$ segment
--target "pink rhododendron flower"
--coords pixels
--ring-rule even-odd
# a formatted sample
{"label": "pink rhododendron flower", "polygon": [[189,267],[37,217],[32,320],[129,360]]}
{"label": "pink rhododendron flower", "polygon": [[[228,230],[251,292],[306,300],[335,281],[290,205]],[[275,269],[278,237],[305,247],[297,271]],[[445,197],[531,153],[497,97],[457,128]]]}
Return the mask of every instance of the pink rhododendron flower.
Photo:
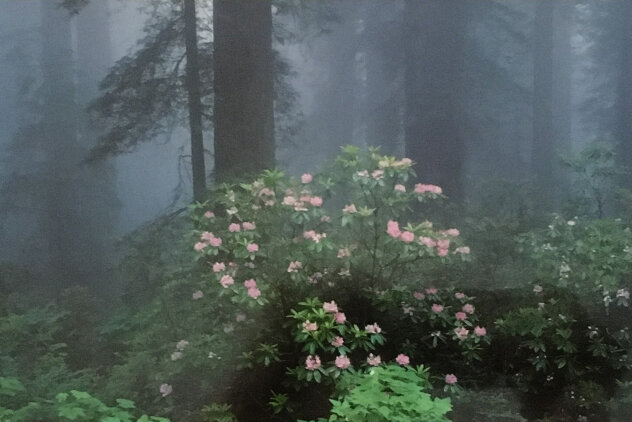
{"label": "pink rhododendron flower", "polygon": [[301,177],[301,181],[303,184],[307,184],[313,181],[313,176],[312,175],[308,173],[304,173]]}
{"label": "pink rhododendron flower", "polygon": [[224,271],[225,269],[225,264],[222,262],[217,262],[213,264],[213,271],[216,272]]}
{"label": "pink rhododendron flower", "polygon": [[398,238],[401,234],[398,223],[396,221],[390,220],[387,223],[387,234],[394,238]]}
{"label": "pink rhododendron flower", "polygon": [[202,291],[198,290],[192,294],[192,298],[195,300],[201,299],[204,295]]}
{"label": "pink rhododendron flower", "polygon": [[350,256],[350,252],[348,248],[343,248],[338,250],[337,258],[343,258],[348,257]]}
{"label": "pink rhododendron flower", "polygon": [[457,327],[454,331],[457,337],[462,340],[468,337],[469,332],[470,331],[463,327]]}
{"label": "pink rhododendron flower", "polygon": [[416,184],[415,187],[415,193],[422,194],[428,192],[436,194],[440,194],[442,193],[442,189],[438,186],[429,184]]}
{"label": "pink rhododendron flower", "polygon": [[248,290],[248,294],[251,298],[256,299],[261,295],[261,294],[260,290],[256,287],[252,288],[249,288]]}
{"label": "pink rhododendron flower", "polygon": [[438,291],[437,288],[433,287],[425,288],[426,294],[431,295],[436,295]]}
{"label": "pink rhododendron flower", "polygon": [[340,369],[344,369],[348,368],[351,364],[350,360],[347,356],[343,355],[340,355],[336,357],[335,362],[335,366],[339,368]]}
{"label": "pink rhododendron flower", "polygon": [[247,250],[252,253],[256,252],[260,249],[259,248],[258,244],[255,243],[251,243],[247,245]]}
{"label": "pink rhododendron flower", "polygon": [[437,255],[441,257],[447,256],[449,251],[446,249],[438,248],[437,251]]}
{"label": "pink rhododendron flower", "polygon": [[408,243],[412,242],[415,238],[415,234],[409,231],[405,231],[401,233],[400,238],[403,242]]}
{"label": "pink rhododendron flower", "polygon": [[457,292],[456,294],[455,292],[455,298],[458,299],[463,299],[467,296],[465,294],[461,292]]}
{"label": "pink rhododendron flower", "polygon": [[242,225],[243,230],[255,230],[256,228],[256,227],[255,223],[251,222],[243,222]]}
{"label": "pink rhododendron flower", "polygon": [[275,192],[270,189],[266,187],[264,187],[258,192],[258,196],[275,196]]}
{"label": "pink rhododendron flower", "polygon": [[423,300],[425,297],[425,296],[422,292],[416,291],[413,294],[414,297],[419,300]]}
{"label": "pink rhododendron flower", "polygon": [[344,344],[344,340],[342,337],[338,336],[337,336],[331,341],[331,345],[335,347],[340,347]]}
{"label": "pink rhododendron flower", "polygon": [[306,230],[308,231],[304,231],[303,236],[306,239],[312,239],[315,235],[316,237],[316,232],[313,230]]}
{"label": "pink rhododendron flower", "polygon": [[470,254],[470,248],[467,246],[461,246],[463,247],[458,247],[455,249],[455,253],[464,254]]}
{"label": "pink rhododendron flower", "polygon": [[405,186],[401,184],[398,184],[394,186],[394,190],[400,192],[406,192],[406,188]]}
{"label": "pink rhododendron flower", "polygon": [[264,205],[267,206],[274,206],[276,202],[277,201],[272,200],[268,200],[264,202]]}
{"label": "pink rhododendron flower", "polygon": [[371,352],[367,358],[366,360],[369,366],[377,366],[381,364],[381,358],[378,354],[378,356],[374,356]]}
{"label": "pink rhododendron flower", "polygon": [[409,365],[410,361],[409,357],[408,356],[403,354],[399,354],[395,359],[398,364],[403,365]]}
{"label": "pink rhododendron flower", "polygon": [[308,370],[313,371],[317,369],[321,366],[321,361],[318,355],[313,356],[309,355],[306,359],[305,364],[305,368]]}
{"label": "pink rhododendron flower", "polygon": [[393,162],[392,166],[397,168],[402,167],[404,168],[409,167],[412,165],[412,160],[409,158],[402,158],[401,160]]}
{"label": "pink rhododendron flower", "polygon": [[473,305],[471,304],[466,304],[462,307],[462,311],[468,314],[473,314],[475,309]]}
{"label": "pink rhododendron flower", "polygon": [[160,385],[160,389],[159,390],[162,395],[162,397],[165,397],[172,393],[173,389],[172,386],[166,383],[164,383]]}
{"label": "pink rhododendron flower", "polygon": [[432,312],[437,313],[439,313],[443,311],[444,307],[442,305],[438,304],[433,304],[431,310],[432,308]]}
{"label": "pink rhododendron flower", "polygon": [[460,233],[458,229],[454,228],[450,228],[452,229],[445,230],[443,233],[447,236],[455,237],[459,236]]}
{"label": "pink rhododendron flower", "polygon": [[448,239],[441,239],[437,240],[437,248],[440,249],[448,249],[450,245],[450,240]]}
{"label": "pink rhododendron flower", "polygon": [[458,320],[463,321],[467,319],[467,314],[464,312],[458,312],[455,314],[455,318]]}
{"label": "pink rhododendron flower", "polygon": [[251,278],[252,279],[249,279],[244,282],[244,286],[248,289],[255,288],[257,287],[256,281],[255,280]]}
{"label": "pink rhododendron flower", "polygon": [[302,268],[302,263],[299,261],[294,261],[290,263],[288,267],[287,272],[294,273],[298,272],[298,270]]}
{"label": "pink rhododendron flower", "polygon": [[369,176],[369,174],[367,170],[361,170],[363,171],[359,171],[356,173],[359,177],[363,177],[368,178]]}
{"label": "pink rhododendron flower", "polygon": [[373,323],[375,324],[366,325],[365,327],[365,331],[372,334],[377,334],[381,333],[382,330],[381,329],[377,323]]}
{"label": "pink rhododendron flower", "polygon": [[212,218],[214,217],[214,213],[211,211],[206,211],[203,216],[208,219]]}
{"label": "pink rhododendron flower", "polygon": [[303,329],[308,332],[315,331],[319,328],[318,327],[317,323],[313,323],[308,320],[302,324],[303,328]]}
{"label": "pink rhododendron flower", "polygon": [[420,237],[419,238],[419,242],[429,248],[433,248],[437,245],[436,241],[431,238],[422,236]]}
{"label": "pink rhododendron flower", "polygon": [[213,233],[206,231],[205,231],[201,234],[200,239],[203,241],[208,243],[211,239],[215,238],[214,237]]}
{"label": "pink rhododendron flower", "polygon": [[210,245],[214,247],[218,247],[221,246],[222,242],[222,239],[218,237],[214,237],[209,241]]}
{"label": "pink rhododendron flower", "polygon": [[194,250],[198,252],[201,251],[208,246],[206,243],[200,242],[196,242],[194,246]]}
{"label": "pink rhododendron flower", "polygon": [[183,355],[181,351],[176,351],[172,352],[170,357],[172,361],[175,361],[181,359]]}
{"label": "pink rhododendron flower", "polygon": [[345,323],[346,319],[346,315],[344,313],[340,312],[336,312],[334,315],[334,319],[336,323],[341,324]]}
{"label": "pink rhododendron flower", "polygon": [[180,351],[184,350],[189,344],[190,343],[186,340],[180,340],[176,345],[176,349]]}
{"label": "pink rhododendron flower", "polygon": [[234,279],[229,275],[223,275],[220,280],[220,284],[225,288],[227,288],[232,285],[234,284]]}
{"label": "pink rhododendron flower", "polygon": [[321,197],[315,196],[309,200],[310,204],[315,207],[319,207],[322,206],[323,202],[323,200]]}
{"label": "pink rhododendron flower", "polygon": [[349,204],[344,207],[342,211],[344,215],[345,214],[352,214],[357,212],[357,210],[354,204]]}
{"label": "pink rhododendron flower", "polygon": [[484,336],[488,333],[486,333],[486,329],[484,327],[476,326],[474,330],[475,335],[481,337],[479,336]]}
{"label": "pink rhododendron flower", "polygon": [[445,380],[446,384],[452,385],[456,383],[457,383],[457,377],[453,374],[448,374],[445,376]]}
{"label": "pink rhododendron flower", "polygon": [[301,202],[310,202],[311,198],[311,196],[307,194],[302,194],[299,199],[300,199]]}
{"label": "pink rhododendron flower", "polygon": [[290,195],[291,196],[285,196],[283,200],[283,203],[284,205],[293,206],[295,205],[297,201],[296,198]]}
{"label": "pink rhododendron flower", "polygon": [[384,172],[383,170],[376,170],[372,172],[371,175],[374,179],[378,180],[382,178],[383,178]]}
{"label": "pink rhododendron flower", "polygon": [[241,228],[239,224],[235,223],[231,223],[228,228],[229,231],[232,232],[240,232]]}
{"label": "pink rhododendron flower", "polygon": [[338,312],[338,308],[336,303],[334,302],[336,301],[332,301],[330,302],[324,302],[323,305],[323,310],[324,308],[325,312],[332,313],[336,313]]}

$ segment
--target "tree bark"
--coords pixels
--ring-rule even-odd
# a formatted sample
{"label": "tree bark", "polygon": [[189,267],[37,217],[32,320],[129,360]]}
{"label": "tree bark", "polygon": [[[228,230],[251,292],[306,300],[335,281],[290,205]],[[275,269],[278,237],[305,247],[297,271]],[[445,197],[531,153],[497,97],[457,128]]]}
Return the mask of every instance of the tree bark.
{"label": "tree bark", "polygon": [[274,165],[275,155],[273,103],[274,99],[273,81],[272,22],[271,0],[213,0],[214,56],[214,124],[215,176],[218,181],[224,181],[231,178],[257,172]]}
{"label": "tree bark", "polygon": [[466,21],[465,17],[466,7],[465,2],[458,0],[406,0],[404,30],[408,41],[405,68],[406,103],[405,124],[405,154],[415,162],[415,169],[424,183],[432,183],[441,186],[446,194],[455,199],[461,199],[463,195],[464,144],[459,129],[463,122],[461,110],[463,63]]}
{"label": "tree bark", "polygon": [[197,22],[195,4],[195,0],[184,0],[185,41],[187,62],[186,69],[186,82],[188,98],[189,124],[190,128],[191,146],[192,175],[193,183],[193,200],[201,202],[205,199],[206,193],[206,176],[204,154],[202,123],[202,111],[198,53],[197,28]]}
{"label": "tree bark", "polygon": [[552,200],[552,187],[554,183],[553,163],[554,155],[553,108],[553,20],[554,2],[550,0],[537,0],[535,7],[533,69],[533,136],[531,160],[532,173],[546,200]]}

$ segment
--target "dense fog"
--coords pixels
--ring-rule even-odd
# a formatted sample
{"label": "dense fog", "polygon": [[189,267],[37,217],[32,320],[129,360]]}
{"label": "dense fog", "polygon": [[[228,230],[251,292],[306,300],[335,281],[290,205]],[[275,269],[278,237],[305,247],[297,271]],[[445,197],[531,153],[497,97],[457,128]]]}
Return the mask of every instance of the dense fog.
{"label": "dense fog", "polygon": [[[49,420],[12,412],[25,403],[72,389],[93,392],[103,398],[131,398],[142,411],[184,421],[222,421],[221,408],[199,410],[214,403],[229,403],[239,420],[291,420],[326,417],[334,382],[318,384],[313,412],[301,407],[312,390],[279,382],[300,346],[281,346],[260,386],[252,379],[220,391],[212,382],[196,382],[202,366],[145,371],[137,342],[155,345],[160,335],[142,325],[159,315],[177,319],[175,285],[206,295],[185,282],[205,277],[215,260],[241,258],[229,250],[198,258],[215,239],[201,214],[212,211],[243,232],[250,230],[244,216],[234,216],[222,195],[265,186],[281,190],[270,174],[249,185],[262,170],[276,168],[308,185],[314,176],[322,190],[292,194],[291,182],[271,205],[311,206],[342,210],[342,229],[350,224],[353,186],[343,184],[336,191],[338,156],[348,144],[384,155],[371,176],[378,184],[364,193],[366,215],[375,215],[383,171],[401,193],[429,194],[441,204],[386,202],[389,226],[378,233],[408,242],[406,232],[428,246],[429,219],[444,229],[459,226],[464,243],[435,249],[436,258],[473,252],[449,272],[432,263],[424,269],[418,297],[423,288],[472,289],[468,297],[508,303],[481,320],[493,340],[472,346],[491,366],[466,376],[462,391],[446,374],[446,389],[434,382],[438,396],[453,398],[452,420],[464,420],[475,407],[479,420],[627,420],[629,401],[627,341],[613,334],[627,317],[630,251],[627,237],[632,208],[632,180],[626,168],[632,164],[632,2],[625,0],[584,1],[576,0],[213,0],[0,0],[0,319],[0,333],[11,333],[9,318],[53,306],[60,315],[41,314],[42,321],[62,321],[63,328],[41,325],[53,340],[42,353],[58,347],[68,374],[26,374],[15,355],[30,346],[16,342],[0,351],[0,421]],[[597,346],[568,345],[576,362],[551,350],[558,338],[538,352],[539,337],[512,342],[506,313],[526,309],[518,290],[548,294],[545,273],[555,279],[555,289],[578,288],[578,294],[555,290],[560,296],[579,297],[588,292],[582,282],[594,282],[599,312],[579,300],[567,309],[583,309],[569,318],[610,335]],[[386,329],[387,356],[406,350],[417,364],[439,365],[407,339],[392,344]],[[291,217],[298,227],[280,237],[315,239],[329,215],[314,214],[320,225]],[[378,283],[375,268],[379,255],[373,248],[371,277],[358,276],[358,289],[390,290],[392,286]],[[501,357],[532,346],[533,374]],[[336,258],[343,259],[365,244],[352,238],[369,227],[348,233]],[[336,301],[358,311],[358,326],[374,322],[354,295]],[[286,317],[301,297],[326,296],[278,290]],[[311,377],[321,365],[307,345],[299,363]],[[506,410],[506,415],[478,412],[476,393]],[[255,246],[275,237],[259,233],[244,241],[255,272]],[[228,334],[233,324],[210,321],[223,307],[211,301],[204,317]],[[575,223],[586,228],[586,239],[575,233],[567,249],[557,243]],[[2,393],[13,378],[37,393]],[[221,368],[228,386],[245,376],[227,364]],[[124,371],[148,377],[126,384],[115,392]],[[279,273],[296,281],[294,262],[311,262],[303,255]],[[203,339],[177,344],[178,357],[190,343],[215,342],[210,330]],[[365,264],[350,262],[338,275],[368,270]],[[392,323],[391,332],[419,323],[410,310],[411,322]],[[240,405],[239,390],[256,398],[256,404]],[[533,306],[552,306],[560,300],[542,296]],[[396,309],[410,309],[407,300],[392,296]],[[291,344],[286,336],[273,332],[274,344]],[[387,305],[375,305],[376,314],[388,319]],[[599,369],[608,358],[627,363]],[[535,268],[547,259],[554,261],[553,270]],[[594,259],[595,267],[565,275]],[[538,364],[547,354],[556,355],[554,363]],[[530,388],[554,380],[551,390]],[[88,320],[81,329],[65,319]],[[363,161],[359,158],[345,162],[348,169]],[[565,324],[550,329],[562,337]],[[392,267],[407,249],[384,265]],[[279,404],[286,389],[290,405]],[[282,316],[269,326],[286,326]],[[590,404],[575,404],[575,393]],[[358,170],[352,183],[364,183]],[[410,419],[337,419],[342,420],[418,420]],[[262,199],[252,210],[269,205]]]}

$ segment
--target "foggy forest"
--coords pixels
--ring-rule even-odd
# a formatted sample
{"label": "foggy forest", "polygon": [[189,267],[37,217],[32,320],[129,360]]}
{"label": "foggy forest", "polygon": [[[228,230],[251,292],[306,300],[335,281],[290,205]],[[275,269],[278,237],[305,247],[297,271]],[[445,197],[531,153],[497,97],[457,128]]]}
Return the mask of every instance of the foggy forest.
{"label": "foggy forest", "polygon": [[632,420],[632,80],[632,0],[0,0],[0,422],[100,421],[105,422],[242,422],[627,421]]}

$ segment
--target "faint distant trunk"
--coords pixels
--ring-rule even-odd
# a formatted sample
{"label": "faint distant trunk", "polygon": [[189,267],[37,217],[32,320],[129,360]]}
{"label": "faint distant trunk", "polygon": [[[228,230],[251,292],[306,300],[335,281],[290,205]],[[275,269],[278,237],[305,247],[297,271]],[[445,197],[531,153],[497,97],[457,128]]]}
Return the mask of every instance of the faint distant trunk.
{"label": "faint distant trunk", "polygon": [[[107,291],[111,294],[114,278],[110,273],[114,260],[114,228],[119,214],[120,204],[116,190],[116,171],[113,162],[99,161],[86,165],[74,164],[77,175],[76,195],[81,195],[80,221],[75,222],[75,253],[77,257],[75,267],[81,271],[82,278],[94,288],[101,288],[107,284]],[[76,61],[77,77],[77,101],[81,108],[86,108],[91,101],[98,96],[98,85],[105,75],[112,62],[109,11],[109,2],[105,0],[93,1],[80,11],[76,17],[77,51]],[[95,145],[100,132],[86,111],[81,116],[78,144],[79,149],[85,152]]]}
{"label": "faint distant trunk", "polygon": [[270,0],[213,0],[214,61],[214,134],[216,179],[222,181],[229,178],[259,171],[274,165],[275,156],[273,98],[272,12]]}
{"label": "faint distant trunk", "polygon": [[460,104],[462,93],[463,61],[466,23],[466,3],[461,0],[406,0],[405,11],[404,37],[407,49],[405,62],[406,83],[405,145],[406,155],[416,162],[416,171],[422,181],[442,186],[445,193],[455,199],[463,198],[464,144],[459,129],[463,122]]}
{"label": "faint distant trunk", "polygon": [[202,125],[202,110],[200,88],[200,81],[198,55],[197,24],[195,4],[195,0],[184,0],[185,41],[187,62],[186,71],[186,82],[188,97],[189,125],[190,125],[192,170],[193,186],[193,197],[194,201],[202,202],[206,195],[206,175],[204,157],[204,151]]}
{"label": "faint distant trunk", "polygon": [[368,146],[379,146],[384,154],[393,155],[399,152],[402,131],[401,122],[402,101],[401,78],[401,66],[403,62],[403,52],[401,47],[403,40],[401,36],[400,26],[393,22],[394,15],[403,16],[398,3],[393,3],[382,0],[370,0],[363,3],[365,9],[363,39],[364,49],[366,53],[366,81],[365,102],[366,142]]}
{"label": "faint distant trunk", "polygon": [[553,194],[557,204],[564,200],[563,196],[569,191],[567,172],[559,166],[553,165],[557,160],[558,153],[567,154],[571,152],[572,146],[572,82],[573,58],[571,42],[571,34],[574,11],[574,0],[559,0],[555,3],[554,18],[553,51],[552,56],[553,75],[552,84],[553,88],[552,99],[552,138],[554,142],[552,159],[553,176],[556,181],[553,187]]}
{"label": "faint distant trunk", "polygon": [[[632,168],[632,54],[632,2],[627,1],[621,3],[621,34],[622,38],[620,55],[616,104],[617,120],[615,131],[616,140],[619,144],[618,149],[619,164]],[[632,190],[632,174],[628,174],[624,179],[625,187]]]}
{"label": "faint distant trunk", "polygon": [[533,135],[531,164],[532,172],[536,179],[538,185],[547,200],[552,200],[552,191],[551,187],[555,185],[553,172],[554,148],[553,115],[553,20],[554,2],[550,0],[537,0],[535,7],[533,69]]}
{"label": "faint distant trunk", "polygon": [[42,45],[41,60],[42,82],[41,91],[42,115],[38,133],[41,151],[43,176],[42,183],[42,215],[39,222],[44,241],[47,245],[52,279],[56,279],[64,287],[80,280],[74,266],[75,261],[73,252],[76,245],[75,226],[80,219],[81,203],[74,188],[76,175],[75,169],[81,158],[81,152],[77,145],[77,120],[78,112],[75,101],[74,68],[71,38],[71,21],[67,11],[59,8],[57,3],[49,0],[41,0],[42,25],[41,29]]}

